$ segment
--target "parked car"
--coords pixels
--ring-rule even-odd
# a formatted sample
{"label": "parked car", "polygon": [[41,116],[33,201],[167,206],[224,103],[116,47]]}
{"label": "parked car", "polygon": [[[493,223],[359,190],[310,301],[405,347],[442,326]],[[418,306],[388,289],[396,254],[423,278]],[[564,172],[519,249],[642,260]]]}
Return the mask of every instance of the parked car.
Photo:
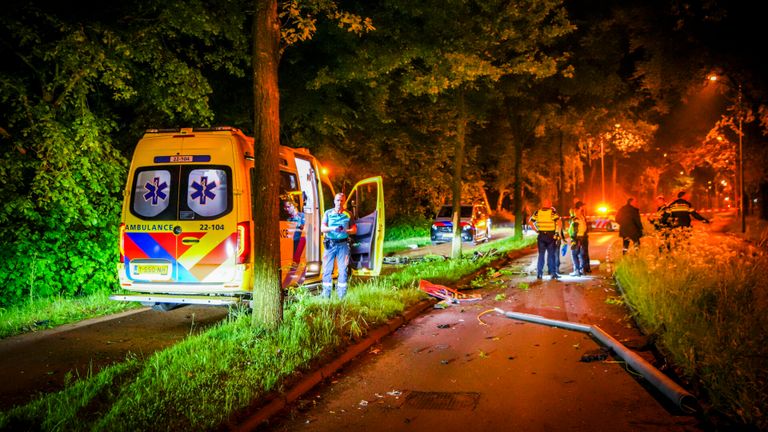
{"label": "parked car", "polygon": [[606,231],[611,232],[619,230],[619,226],[615,219],[615,213],[609,213],[605,214],[587,216],[587,221],[590,231]]}
{"label": "parked car", "polygon": [[[481,241],[488,241],[491,237],[491,219],[485,205],[481,204],[467,205],[462,205],[460,211],[460,217],[461,235],[462,241],[477,243]],[[444,205],[438,213],[430,229],[432,243],[435,244],[452,241],[453,225],[452,226],[453,209],[452,205]]]}

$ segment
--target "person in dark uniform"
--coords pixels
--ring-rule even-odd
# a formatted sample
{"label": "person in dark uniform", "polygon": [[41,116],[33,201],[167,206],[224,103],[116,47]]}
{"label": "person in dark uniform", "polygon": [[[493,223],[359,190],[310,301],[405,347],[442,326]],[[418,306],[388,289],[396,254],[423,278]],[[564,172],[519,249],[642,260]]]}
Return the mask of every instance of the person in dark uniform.
{"label": "person in dark uniform", "polygon": [[620,225],[619,234],[623,241],[623,253],[626,254],[631,241],[636,249],[640,243],[640,238],[643,234],[643,228],[640,216],[639,209],[635,206],[635,202],[634,198],[629,198],[626,204],[619,209],[616,216],[616,222]]}
{"label": "person in dark uniform", "polygon": [[670,219],[670,215],[667,204],[665,200],[663,195],[659,195],[656,199],[656,209],[654,214],[649,217],[649,222],[654,226],[656,230],[663,230],[669,227]]}
{"label": "person in dark uniform", "polygon": [[691,228],[692,217],[705,223],[709,224],[710,221],[697,213],[690,202],[686,200],[687,191],[682,191],[677,194],[677,199],[668,205],[670,224],[672,228]]}
{"label": "person in dark uniform", "polygon": [[538,250],[537,273],[537,279],[541,280],[543,276],[543,268],[546,255],[547,266],[552,280],[560,279],[556,266],[556,237],[558,232],[560,232],[560,217],[552,206],[551,199],[544,199],[540,208],[535,211],[531,217],[529,222],[532,229],[538,233],[537,242]]}

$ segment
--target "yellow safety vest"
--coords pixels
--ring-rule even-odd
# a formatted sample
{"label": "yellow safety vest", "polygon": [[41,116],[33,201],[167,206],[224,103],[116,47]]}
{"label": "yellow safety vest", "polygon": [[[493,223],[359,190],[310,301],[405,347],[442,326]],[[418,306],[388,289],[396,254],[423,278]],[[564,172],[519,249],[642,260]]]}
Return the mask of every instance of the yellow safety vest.
{"label": "yellow safety vest", "polygon": [[531,218],[534,224],[538,231],[550,232],[554,232],[556,228],[556,222],[559,218],[557,212],[550,208],[551,209],[540,209],[536,210]]}

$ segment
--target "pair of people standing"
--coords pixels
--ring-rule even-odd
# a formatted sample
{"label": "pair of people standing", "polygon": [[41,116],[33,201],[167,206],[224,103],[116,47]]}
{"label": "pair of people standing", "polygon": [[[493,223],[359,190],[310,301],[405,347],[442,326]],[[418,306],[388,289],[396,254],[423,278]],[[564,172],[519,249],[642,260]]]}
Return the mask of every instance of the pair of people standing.
{"label": "pair of people standing", "polygon": [[[534,212],[529,221],[531,228],[538,233],[537,243],[539,252],[537,264],[537,279],[542,279],[544,263],[546,260],[549,273],[553,280],[560,279],[558,250],[560,242],[565,241],[563,233],[563,226],[559,215],[553,207],[550,199],[544,199],[540,208]],[[571,251],[574,267],[574,271],[569,275],[580,276],[591,272],[588,249],[588,228],[584,204],[577,197],[574,208],[570,209],[571,223],[568,230],[571,241]]]}

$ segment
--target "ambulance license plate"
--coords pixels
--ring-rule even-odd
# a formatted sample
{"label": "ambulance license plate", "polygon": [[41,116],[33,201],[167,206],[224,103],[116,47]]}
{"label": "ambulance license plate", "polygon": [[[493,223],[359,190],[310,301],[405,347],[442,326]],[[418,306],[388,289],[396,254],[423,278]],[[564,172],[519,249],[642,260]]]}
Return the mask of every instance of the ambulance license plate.
{"label": "ambulance license plate", "polygon": [[140,275],[162,275],[164,276],[168,274],[169,266],[160,264],[139,264],[135,266],[135,274]]}

